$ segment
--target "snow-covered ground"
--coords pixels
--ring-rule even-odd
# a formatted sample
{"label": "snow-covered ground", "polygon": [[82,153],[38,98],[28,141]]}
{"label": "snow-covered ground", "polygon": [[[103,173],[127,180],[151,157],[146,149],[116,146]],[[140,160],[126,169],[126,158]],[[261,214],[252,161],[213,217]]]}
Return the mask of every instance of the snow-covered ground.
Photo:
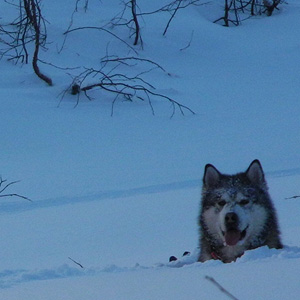
{"label": "snow-covered ground", "polygon": [[[180,10],[171,23],[166,36],[161,35],[170,17],[167,12],[141,17],[143,48],[139,45],[131,50],[133,40],[127,27],[104,27],[123,39],[122,41],[101,30],[88,29],[71,32],[66,37],[63,33],[68,29],[76,0],[43,0],[41,7],[47,22],[47,51],[41,51],[39,58],[56,66],[40,63],[40,69],[52,78],[54,85],[50,88],[33,74],[31,65],[15,65],[4,58],[0,61],[1,68],[0,93],[0,138],[1,144],[0,175],[9,182],[21,180],[4,191],[28,196],[33,202],[14,197],[0,198],[0,279],[1,299],[15,300],[162,299],[230,299],[205,276],[212,277],[238,299],[299,299],[300,241],[299,198],[288,198],[300,195],[300,17],[300,3],[296,0],[288,0],[270,17],[260,16],[243,21],[241,26],[226,28],[212,22],[222,15],[222,1],[214,1]],[[245,170],[251,161],[257,157],[262,163],[278,215],[285,249],[281,250],[262,248],[247,252],[236,263],[224,264],[219,261],[196,263],[198,240],[197,221],[203,172],[206,163],[213,163],[221,172],[232,173]],[[146,80],[156,87],[156,92],[169,96],[196,112],[182,116],[178,109],[172,119],[172,106],[164,99],[152,98],[153,115],[148,101],[116,101],[111,117],[113,96],[99,89],[91,91],[92,102],[81,94],[78,105],[76,96],[62,93],[85,67],[100,69],[100,60],[107,54],[122,57],[136,56],[159,63],[165,70],[155,69],[144,74]],[[119,0],[89,0],[88,11],[83,10],[85,1],[78,1],[79,9],[73,16],[73,28],[81,26],[104,26],[124,7]],[[15,9],[1,0],[1,25],[14,19]],[[138,1],[140,11],[152,11],[171,1]],[[134,67],[120,66],[120,72],[141,73],[154,67],[140,62]],[[192,252],[191,257],[186,257],[184,266],[167,262],[170,255],[181,256],[186,249]]]}

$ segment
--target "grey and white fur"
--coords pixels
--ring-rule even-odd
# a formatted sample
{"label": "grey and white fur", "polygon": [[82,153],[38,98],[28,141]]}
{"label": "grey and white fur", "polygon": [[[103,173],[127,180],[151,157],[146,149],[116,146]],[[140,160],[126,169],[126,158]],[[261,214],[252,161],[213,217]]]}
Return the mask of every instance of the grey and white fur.
{"label": "grey and white fur", "polygon": [[254,249],[266,245],[270,248],[275,248],[279,249],[283,247],[280,238],[280,233],[275,210],[269,194],[268,189],[263,170],[259,161],[255,159],[250,165],[246,171],[233,175],[226,175],[221,173],[211,164],[206,165],[203,180],[202,197],[200,214],[199,218],[200,236],[200,250],[199,261],[202,262],[212,259],[218,259],[226,263],[234,261],[239,257],[247,250]]}

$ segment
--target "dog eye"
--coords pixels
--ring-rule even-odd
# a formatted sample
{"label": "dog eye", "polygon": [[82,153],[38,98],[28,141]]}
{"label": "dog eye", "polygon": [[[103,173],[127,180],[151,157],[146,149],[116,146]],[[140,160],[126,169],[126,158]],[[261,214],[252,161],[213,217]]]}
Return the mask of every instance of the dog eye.
{"label": "dog eye", "polygon": [[249,204],[249,200],[248,199],[244,199],[240,201],[239,204],[243,206]]}
{"label": "dog eye", "polygon": [[256,193],[256,189],[252,188],[248,188],[245,190],[246,194],[248,194],[250,196],[254,196]]}
{"label": "dog eye", "polygon": [[224,200],[220,200],[217,204],[221,207],[222,207],[226,205],[226,201]]}

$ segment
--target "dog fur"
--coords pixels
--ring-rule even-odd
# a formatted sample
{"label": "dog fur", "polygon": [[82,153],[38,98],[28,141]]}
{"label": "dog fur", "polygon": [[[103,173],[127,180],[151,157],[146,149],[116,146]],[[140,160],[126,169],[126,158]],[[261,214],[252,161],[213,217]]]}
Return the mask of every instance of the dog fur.
{"label": "dog fur", "polygon": [[282,249],[282,244],[280,238],[280,233],[275,209],[268,192],[268,189],[263,170],[259,161],[255,159],[245,172],[240,173],[233,175],[226,175],[221,173],[211,164],[206,165],[203,180],[201,208],[199,217],[200,237],[200,252],[199,261],[202,262],[212,259],[218,259],[226,263],[234,261],[239,257],[247,250],[254,249],[266,245],[270,248]]}

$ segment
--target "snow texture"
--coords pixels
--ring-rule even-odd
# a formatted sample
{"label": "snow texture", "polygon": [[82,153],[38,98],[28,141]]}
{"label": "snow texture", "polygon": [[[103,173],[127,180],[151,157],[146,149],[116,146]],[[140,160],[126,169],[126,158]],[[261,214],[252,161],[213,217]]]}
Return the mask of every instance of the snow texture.
{"label": "snow texture", "polygon": [[[21,180],[4,191],[29,197],[32,202],[15,197],[0,198],[0,278],[1,300],[29,300],[162,299],[166,300],[229,299],[206,276],[212,277],[237,299],[298,299],[300,292],[300,222],[299,217],[300,193],[300,53],[299,49],[300,3],[296,0],[281,4],[271,17],[260,15],[243,21],[240,26],[226,28],[212,22],[222,15],[223,1],[211,1],[199,6],[192,6],[178,11],[164,37],[162,33],[170,17],[167,12],[140,17],[143,49],[140,44],[132,50],[133,38],[126,26],[106,27],[130,46],[101,30],[80,30],[64,35],[73,17],[72,29],[82,26],[104,26],[124,8],[122,2],[117,0],[88,1],[88,10],[84,10],[84,1],[78,1],[78,10],[72,16],[76,0],[43,0],[40,5],[47,22],[47,51],[40,51],[40,59],[54,65],[39,63],[41,70],[53,79],[54,86],[48,87],[34,74],[31,65],[15,64],[3,57],[1,61],[0,100],[0,138],[1,144],[0,175],[9,182]],[[274,251],[264,247],[246,253],[234,263],[224,264],[219,261],[197,262],[198,246],[197,222],[202,178],[205,164],[212,163],[223,173],[243,172],[256,157],[261,161],[279,219],[284,249]],[[146,80],[156,87],[156,92],[169,96],[197,113],[181,115],[178,108],[172,118],[172,105],[164,99],[152,98],[154,117],[148,101],[117,99],[111,117],[113,95],[99,89],[90,90],[91,101],[81,94],[77,104],[77,96],[62,93],[84,68],[101,68],[101,59],[107,54],[122,57],[136,56],[159,63],[166,72],[156,68],[144,74]],[[0,1],[1,25],[14,20],[17,9],[4,1]],[[143,12],[152,11],[170,2],[139,0],[139,9]],[[139,73],[149,69],[149,64],[138,63],[135,67],[119,66],[119,72]],[[180,257],[178,261],[168,263],[170,255]],[[184,251],[191,251],[191,255],[181,258]],[[96,83],[96,76],[88,83]]]}

